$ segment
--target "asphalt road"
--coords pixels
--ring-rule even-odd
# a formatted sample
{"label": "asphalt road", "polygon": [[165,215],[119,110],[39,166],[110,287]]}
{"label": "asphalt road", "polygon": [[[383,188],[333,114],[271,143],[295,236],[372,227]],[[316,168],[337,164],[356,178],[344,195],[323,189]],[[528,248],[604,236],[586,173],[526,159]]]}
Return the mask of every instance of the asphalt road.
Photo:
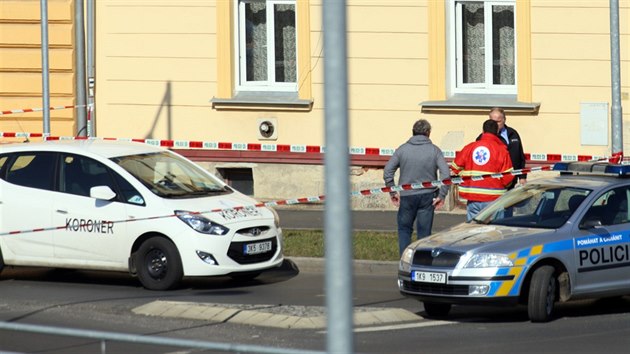
{"label": "asphalt road", "polygon": [[[281,226],[285,229],[324,229],[324,210],[318,210],[292,209],[287,208],[285,209],[277,209],[280,219]],[[396,231],[397,227],[396,218],[396,211],[353,211],[350,213],[354,230]],[[437,232],[459,223],[465,222],[465,214],[460,211],[451,213],[443,212],[436,212],[434,219],[433,232]]]}
{"label": "asphalt road", "polygon": [[[103,331],[157,338],[172,338],[230,344],[242,344],[299,350],[325,350],[329,332],[322,328],[283,328],[269,327],[264,319],[245,324],[234,321],[239,317],[233,316],[230,320],[216,321],[168,315],[144,315],[135,311],[138,307],[159,302],[190,302],[201,305],[220,304],[245,304],[249,306],[304,306],[305,316],[316,307],[324,306],[327,298],[324,288],[325,275],[320,272],[305,272],[299,267],[284,267],[264,274],[258,279],[244,283],[235,282],[226,277],[188,279],[180,289],[172,291],[151,291],[143,289],[136,280],[123,273],[32,268],[8,268],[0,276],[0,321],[7,323],[32,324],[97,331]],[[356,311],[368,308],[402,309],[417,316],[417,320],[386,324],[379,323],[356,325],[353,340],[356,353],[482,353],[486,354],[521,353],[627,353],[630,346],[630,297],[558,304],[558,318],[548,323],[529,323],[526,308],[497,308],[456,306],[446,319],[427,319],[420,302],[401,296],[395,284],[395,275],[356,275],[353,279],[353,302]],[[0,330],[0,352],[65,354],[132,353],[226,353],[221,351],[150,345],[112,340],[102,344],[96,337],[80,338]]]}

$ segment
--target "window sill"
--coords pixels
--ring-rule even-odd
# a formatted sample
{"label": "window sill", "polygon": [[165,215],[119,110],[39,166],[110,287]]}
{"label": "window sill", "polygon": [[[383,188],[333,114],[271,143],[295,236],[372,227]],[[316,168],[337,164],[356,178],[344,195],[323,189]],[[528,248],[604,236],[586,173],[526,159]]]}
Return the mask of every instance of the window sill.
{"label": "window sill", "polygon": [[509,113],[514,113],[537,114],[540,107],[540,103],[531,103],[517,102],[517,95],[489,94],[456,94],[446,100],[440,101],[425,101],[420,103],[423,113],[477,112],[482,111],[486,112],[494,107],[500,107]]}
{"label": "window sill", "polygon": [[297,93],[293,92],[276,92],[248,91],[238,93],[232,98],[223,99],[221,98],[213,98],[210,100],[213,109],[220,110],[236,110],[275,111],[279,110],[298,111],[309,111],[312,109],[313,101],[299,98]]}

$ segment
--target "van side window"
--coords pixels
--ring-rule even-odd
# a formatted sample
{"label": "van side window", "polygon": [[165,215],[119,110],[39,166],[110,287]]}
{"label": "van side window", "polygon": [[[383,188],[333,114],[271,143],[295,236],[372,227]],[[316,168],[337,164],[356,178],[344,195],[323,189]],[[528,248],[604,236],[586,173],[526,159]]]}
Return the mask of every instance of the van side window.
{"label": "van side window", "polygon": [[99,162],[86,157],[74,155],[64,155],[62,161],[61,166],[60,191],[67,193],[84,196],[89,196],[91,188],[97,186],[107,186],[116,191],[115,185],[111,176],[106,166]]}
{"label": "van side window", "polygon": [[40,153],[32,153],[17,155],[8,169],[6,177],[7,182],[26,187],[48,190],[54,190],[54,182],[55,162],[57,155],[53,153],[42,152]]}
{"label": "van side window", "polygon": [[145,204],[144,198],[142,196],[131,184],[117,173],[113,171],[114,176],[119,188],[122,195],[121,201],[131,204],[144,206]]}

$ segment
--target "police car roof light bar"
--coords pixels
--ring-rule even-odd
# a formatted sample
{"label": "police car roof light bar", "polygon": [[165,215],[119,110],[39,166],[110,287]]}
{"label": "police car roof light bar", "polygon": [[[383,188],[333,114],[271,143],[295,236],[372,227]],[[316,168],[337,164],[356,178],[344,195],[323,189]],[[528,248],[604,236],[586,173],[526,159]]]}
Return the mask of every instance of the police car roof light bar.
{"label": "police car roof light bar", "polygon": [[607,174],[621,176],[630,176],[630,165],[614,164],[607,162],[559,162],[554,164],[553,169],[555,171],[560,171],[562,175],[563,173],[573,174],[586,173],[603,174]]}

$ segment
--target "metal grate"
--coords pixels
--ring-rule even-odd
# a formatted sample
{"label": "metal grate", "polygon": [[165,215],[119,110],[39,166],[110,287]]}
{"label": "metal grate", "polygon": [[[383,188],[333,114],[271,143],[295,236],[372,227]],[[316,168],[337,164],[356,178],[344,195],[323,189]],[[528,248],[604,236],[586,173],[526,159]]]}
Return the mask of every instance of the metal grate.
{"label": "metal grate", "polygon": [[425,266],[446,267],[455,267],[459,261],[461,253],[452,252],[448,251],[442,251],[437,257],[433,257],[430,250],[419,250],[415,252],[413,260],[413,265]]}
{"label": "metal grate", "polygon": [[469,292],[469,288],[468,285],[453,285],[443,284],[423,283],[407,281],[403,281],[403,289],[410,292],[415,293],[429,294],[436,295],[460,295],[467,296]]}

